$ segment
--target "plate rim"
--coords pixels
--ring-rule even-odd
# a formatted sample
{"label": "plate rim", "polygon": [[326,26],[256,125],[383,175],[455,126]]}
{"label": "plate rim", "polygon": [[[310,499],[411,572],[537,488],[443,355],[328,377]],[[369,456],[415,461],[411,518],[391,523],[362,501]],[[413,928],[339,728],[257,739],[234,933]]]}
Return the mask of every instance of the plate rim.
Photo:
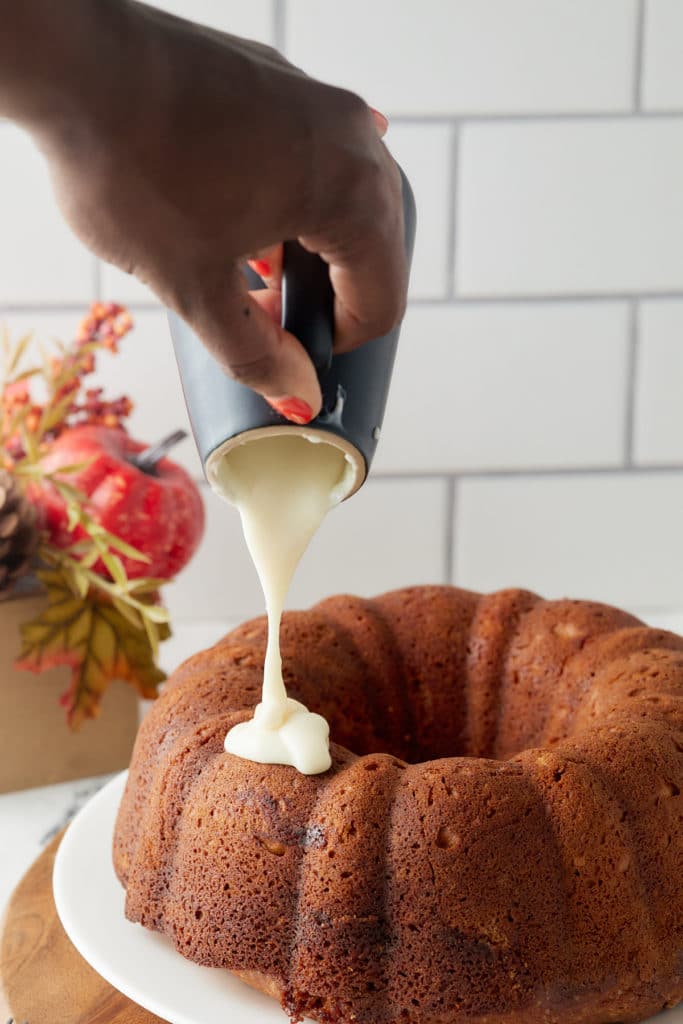
{"label": "plate rim", "polygon": [[[142,1008],[173,1024],[208,1024],[206,1016],[188,1015],[183,1008],[174,1007],[155,992],[149,992],[111,966],[98,950],[84,945],[79,924],[75,923],[72,911],[73,901],[67,893],[73,885],[70,868],[75,852],[84,835],[91,837],[94,825],[100,824],[108,847],[111,851],[112,834],[128,774],[126,769],[106,783],[80,810],[67,828],[58,848],[52,872],[52,889],[57,915],[68,938],[79,954],[108,984]],[[126,920],[129,926],[138,930],[144,941],[163,943],[168,954],[178,958],[183,968],[193,972],[207,972],[239,987],[237,991],[248,1001],[263,1000],[263,1005],[255,1009],[263,1021],[269,1013],[273,1015],[273,1024],[287,1021],[287,1017],[277,1001],[251,988],[226,969],[201,966],[182,956],[167,937]],[[226,991],[221,1012],[228,1020],[237,1007],[230,1005],[230,992]],[[255,1008],[246,1006],[238,1008],[249,1014],[254,1014]],[[110,858],[109,864],[113,874],[113,865]]]}
{"label": "plate rim", "polygon": [[[79,954],[106,982],[142,1008],[173,1024],[207,1024],[206,1020],[158,1000],[135,983],[117,973],[96,951],[83,946],[78,925],[74,926],[71,911],[72,901],[65,894],[68,884],[70,860],[83,832],[88,836],[91,822],[102,816],[105,820],[109,863],[112,873],[111,844],[120,802],[128,776],[128,770],[124,770],[106,783],[80,810],[66,829],[56,853],[52,874],[52,889],[57,915],[68,938]],[[275,1000],[247,986],[226,969],[205,967],[183,957],[167,937],[126,920],[128,925],[151,942],[164,942],[168,953],[178,958],[182,965],[189,970],[221,975],[231,980],[243,990],[245,998],[263,1000],[263,1005],[257,1009],[264,1019],[269,1012],[273,1014],[273,1023],[285,1024],[288,1017]],[[683,1004],[646,1019],[642,1024],[683,1024]],[[225,1006],[220,1011],[227,1016],[236,1008],[230,1006],[230,992],[225,992]],[[316,1024],[307,1018],[307,1024]]]}

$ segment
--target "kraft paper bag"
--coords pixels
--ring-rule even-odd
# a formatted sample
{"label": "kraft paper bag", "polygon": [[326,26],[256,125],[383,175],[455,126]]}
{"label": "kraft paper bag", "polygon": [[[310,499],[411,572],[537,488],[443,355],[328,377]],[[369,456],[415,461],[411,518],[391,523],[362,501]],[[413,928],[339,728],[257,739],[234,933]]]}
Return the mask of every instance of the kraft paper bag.
{"label": "kraft paper bag", "polygon": [[64,709],[59,705],[59,697],[69,686],[69,667],[60,667],[38,674],[18,670],[13,666],[21,647],[20,625],[38,615],[46,603],[43,595],[11,598],[0,602],[0,793],[23,789],[122,770],[128,766],[139,721],[139,698],[131,686],[121,682],[114,682],[104,695],[99,718],[85,721],[77,733],[68,728]]}

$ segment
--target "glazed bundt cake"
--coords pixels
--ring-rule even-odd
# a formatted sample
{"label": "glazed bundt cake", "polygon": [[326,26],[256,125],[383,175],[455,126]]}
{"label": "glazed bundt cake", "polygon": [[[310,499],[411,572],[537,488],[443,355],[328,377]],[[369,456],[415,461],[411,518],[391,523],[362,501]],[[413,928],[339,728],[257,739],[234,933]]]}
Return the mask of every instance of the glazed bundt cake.
{"label": "glazed bundt cake", "polygon": [[519,589],[484,596],[448,587],[416,587],[369,600],[341,596],[283,618],[282,647],[289,693],[329,719],[334,767],[320,776],[302,776],[290,767],[257,765],[223,752],[224,735],[259,701],[266,636],[265,620],[250,622],[180,667],[141,728],[115,832],[113,861],[127,893],[126,916],[170,937],[182,954],[201,964],[227,968],[280,1000],[291,1017],[347,1024],[537,1024],[597,1024],[641,1020],[683,999],[683,638],[651,629],[624,612],[591,602],[547,601]]}

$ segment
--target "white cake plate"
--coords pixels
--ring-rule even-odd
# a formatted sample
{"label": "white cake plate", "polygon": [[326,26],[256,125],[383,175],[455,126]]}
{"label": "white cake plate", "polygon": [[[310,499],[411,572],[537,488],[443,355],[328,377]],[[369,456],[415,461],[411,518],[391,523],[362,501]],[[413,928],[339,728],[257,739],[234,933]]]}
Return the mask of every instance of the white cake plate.
{"label": "white cake plate", "polygon": [[[59,847],[54,867],[53,884],[56,909],[67,935],[82,957],[110,984],[139,1005],[172,1024],[214,1024],[218,1021],[228,1021],[232,1024],[286,1024],[287,1017],[273,1000],[251,989],[225,970],[201,967],[182,957],[168,939],[127,920],[124,915],[124,892],[114,872],[111,852],[114,826],[127,775],[125,771],[105,786],[80,812],[69,827]],[[652,1024],[683,1024],[683,1006],[651,1018]]]}
{"label": "white cake plate", "polygon": [[59,847],[54,866],[53,887],[57,912],[69,939],[87,963],[109,983],[137,1004],[172,1024],[216,1024],[219,1020],[234,1024],[287,1024],[287,1017],[275,1001],[250,988],[226,970],[198,966],[180,955],[168,939],[127,920],[124,915],[125,894],[114,872],[112,861],[112,840],[115,821],[126,780],[125,771],[106,785],[80,812],[70,825]]}

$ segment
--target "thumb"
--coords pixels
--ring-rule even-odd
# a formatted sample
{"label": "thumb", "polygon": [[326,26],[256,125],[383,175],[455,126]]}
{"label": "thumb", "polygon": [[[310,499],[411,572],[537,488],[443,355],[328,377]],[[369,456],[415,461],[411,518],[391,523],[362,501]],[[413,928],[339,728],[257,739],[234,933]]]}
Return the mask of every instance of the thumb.
{"label": "thumb", "polygon": [[304,348],[296,338],[280,326],[281,296],[268,288],[250,293],[240,271],[234,268],[228,275],[221,273],[220,280],[203,274],[192,294],[183,296],[184,310],[177,310],[191,326],[228,375],[262,395],[278,413],[297,423],[307,423],[317,415],[321,407],[321,393],[316,371]]}

